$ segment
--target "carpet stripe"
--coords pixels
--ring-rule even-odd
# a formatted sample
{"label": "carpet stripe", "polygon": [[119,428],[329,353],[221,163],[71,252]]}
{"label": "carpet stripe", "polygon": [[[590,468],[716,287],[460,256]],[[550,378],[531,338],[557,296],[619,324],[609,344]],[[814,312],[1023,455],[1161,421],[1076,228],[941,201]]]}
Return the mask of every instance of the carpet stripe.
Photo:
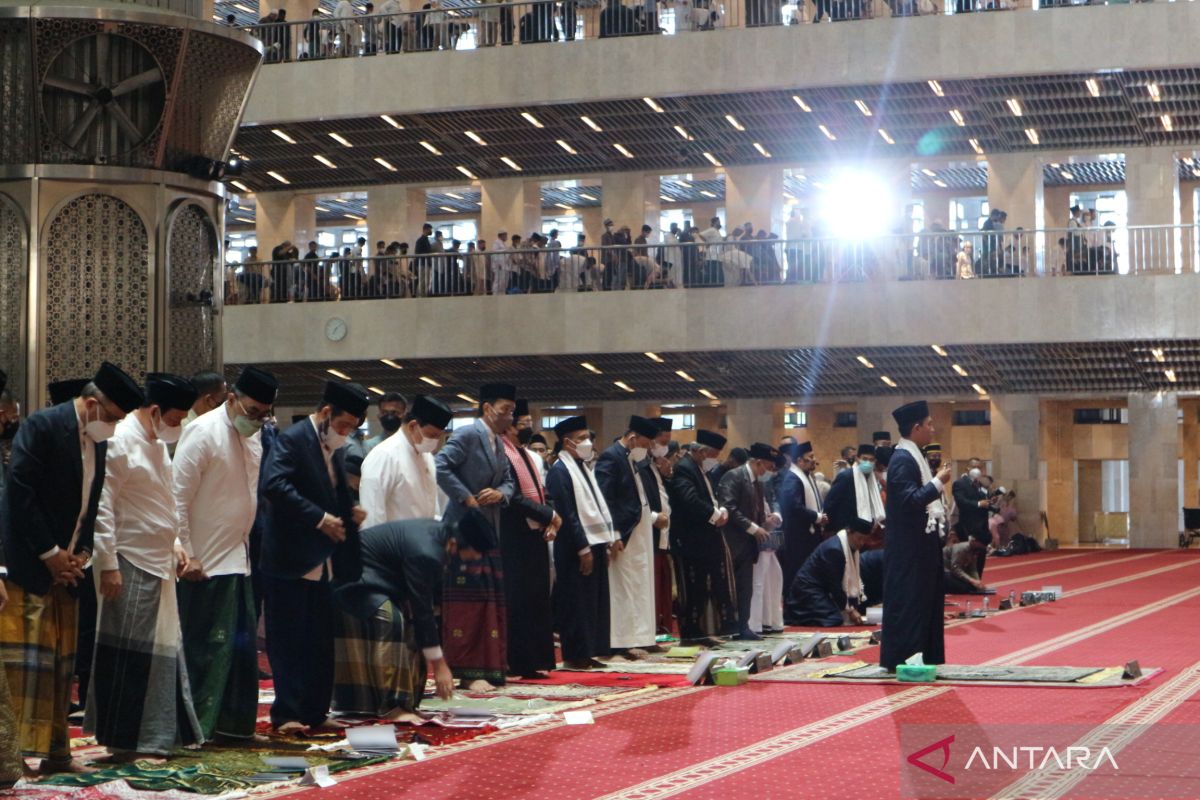
{"label": "carpet stripe", "polygon": [[[1064,569],[1057,569],[1024,576],[1005,581],[1001,581],[996,585],[1007,585],[1019,581],[1029,581],[1043,578],[1060,576],[1094,569],[1153,557],[1160,554],[1151,552],[1124,557],[1119,559],[1099,561],[1095,563]],[[985,570],[989,575],[992,570]]]}
{"label": "carpet stripe", "polygon": [[1009,558],[999,558],[1003,563],[993,566],[991,562],[995,559],[990,557],[987,569],[991,571],[997,571],[1022,567],[1039,566],[1048,563],[1060,563],[1066,560],[1079,558],[1088,555],[1087,551],[1054,555],[1030,561],[1025,561],[1019,557]]}

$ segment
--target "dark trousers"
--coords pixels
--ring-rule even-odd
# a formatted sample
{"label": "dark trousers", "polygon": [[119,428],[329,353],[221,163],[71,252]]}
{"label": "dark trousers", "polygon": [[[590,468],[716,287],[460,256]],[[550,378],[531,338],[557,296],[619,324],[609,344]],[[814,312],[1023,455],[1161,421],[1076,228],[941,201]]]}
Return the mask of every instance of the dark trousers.
{"label": "dark trousers", "polygon": [[756,538],[742,531],[726,529],[724,534],[732,559],[734,585],[735,589],[738,627],[739,632],[748,632],[753,592],[753,569],[758,557],[757,542]]}
{"label": "dark trousers", "polygon": [[77,645],[75,660],[75,673],[78,678],[79,706],[86,707],[94,654],[97,625],[98,604],[94,576],[94,569],[90,567],[84,571],[84,578],[79,584],[78,593],[78,622]]}
{"label": "dark trousers", "polygon": [[328,582],[264,576],[263,583],[265,605],[267,650],[273,675],[276,697],[270,712],[272,724],[277,726],[290,721],[297,721],[305,725],[319,725],[327,719],[332,697],[334,674],[333,604],[331,586]]}
{"label": "dark trousers", "polygon": [[668,551],[656,549],[654,553],[655,597],[656,632],[661,634],[666,633],[673,633],[675,628],[674,617],[672,556]]}
{"label": "dark trousers", "polygon": [[[736,608],[728,561],[723,555],[706,559],[689,558],[678,555],[672,557],[678,568],[678,590],[681,596],[682,616],[680,620],[680,635],[682,640],[692,640],[711,635],[729,635],[737,632]],[[712,606],[716,628],[710,631],[705,624],[706,615],[710,602]]]}
{"label": "dark trousers", "polygon": [[579,557],[572,547],[555,546],[556,581],[553,590],[554,609],[564,661],[579,661],[610,655],[610,619],[607,553],[607,545],[593,545],[591,549],[593,560],[593,572],[587,576],[581,575]]}
{"label": "dark trousers", "polygon": [[945,594],[972,594],[976,593],[975,587],[946,570],[944,573],[944,579],[943,581]]}

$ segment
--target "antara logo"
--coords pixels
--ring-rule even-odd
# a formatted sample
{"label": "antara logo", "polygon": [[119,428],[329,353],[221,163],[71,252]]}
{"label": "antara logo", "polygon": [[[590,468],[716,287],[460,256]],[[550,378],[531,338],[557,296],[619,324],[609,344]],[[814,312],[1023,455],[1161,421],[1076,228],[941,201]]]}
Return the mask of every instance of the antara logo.
{"label": "antara logo", "polygon": [[[951,784],[956,784],[956,778],[944,771],[950,760],[950,746],[955,740],[955,735],[950,736],[911,754],[907,758],[908,763],[933,775],[938,778]],[[925,756],[937,751],[942,751],[942,761],[941,768],[934,767],[920,760]]]}
{"label": "antara logo", "polygon": [[[1069,746],[1062,750],[1052,747],[1026,745],[1005,748],[993,746],[989,752],[982,746],[973,747],[963,770],[978,769],[990,771],[1006,769],[1043,770],[1049,768],[1064,770],[1078,769],[1095,770],[1108,764],[1114,769],[1120,768],[1112,752],[1106,746],[1097,750],[1086,746]],[[950,761],[950,749],[956,738],[951,735],[906,756],[908,763],[950,784],[956,784],[956,777],[946,771]],[[941,765],[937,766],[922,760],[934,753],[941,753]]]}

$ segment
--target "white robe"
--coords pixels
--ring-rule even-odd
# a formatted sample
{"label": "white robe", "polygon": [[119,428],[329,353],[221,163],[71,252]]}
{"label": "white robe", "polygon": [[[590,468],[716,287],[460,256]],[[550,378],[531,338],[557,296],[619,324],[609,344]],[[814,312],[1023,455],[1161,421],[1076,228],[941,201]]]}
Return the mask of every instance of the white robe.
{"label": "white robe", "polygon": [[436,479],[436,465],[432,454],[418,452],[403,431],[398,431],[369,452],[363,463],[360,487],[360,504],[367,512],[364,528],[392,521],[414,519],[431,519],[439,517],[442,504]]}
{"label": "white robe", "polygon": [[610,600],[610,645],[616,649],[653,646],[656,642],[656,626],[654,584],[652,514],[649,508],[641,478],[629,463],[641,502],[642,510],[640,518],[623,550],[609,568]]}

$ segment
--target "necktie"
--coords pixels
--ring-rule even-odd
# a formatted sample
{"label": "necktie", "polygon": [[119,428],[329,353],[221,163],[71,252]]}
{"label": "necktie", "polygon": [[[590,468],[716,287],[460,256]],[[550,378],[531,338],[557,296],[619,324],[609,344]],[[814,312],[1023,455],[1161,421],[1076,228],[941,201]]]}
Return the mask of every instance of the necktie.
{"label": "necktie", "polygon": [[754,481],[754,511],[752,519],[757,525],[762,525],[764,521],[764,496],[761,482],[756,479]]}

